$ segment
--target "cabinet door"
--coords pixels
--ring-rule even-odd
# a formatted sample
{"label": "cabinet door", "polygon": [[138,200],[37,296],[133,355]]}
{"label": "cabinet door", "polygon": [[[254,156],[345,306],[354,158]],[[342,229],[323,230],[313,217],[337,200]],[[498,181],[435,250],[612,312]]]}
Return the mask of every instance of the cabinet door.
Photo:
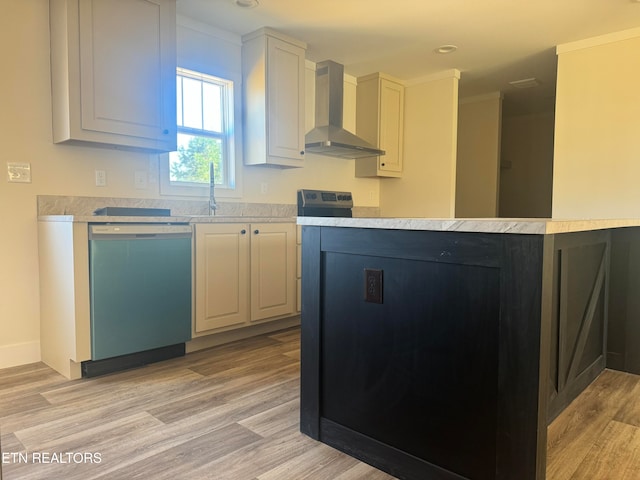
{"label": "cabinet door", "polygon": [[195,333],[226,327],[239,326],[249,321],[248,301],[249,295],[249,226],[245,224],[197,224],[195,230]]}
{"label": "cabinet door", "polygon": [[386,155],[378,157],[380,164],[380,170],[387,172],[401,172],[402,168],[403,144],[402,146],[404,91],[404,87],[394,82],[389,81],[385,79],[381,79],[380,90],[380,101],[379,148],[386,151]]}
{"label": "cabinet door", "polygon": [[267,101],[268,155],[298,160],[302,160],[304,153],[304,109],[305,53],[304,49],[292,44],[273,37],[267,37]]}
{"label": "cabinet door", "polygon": [[356,133],[364,139],[386,152],[384,156],[366,157],[355,160],[355,177],[400,177],[402,173],[404,112],[404,86],[398,82],[389,79],[385,74],[377,73],[358,78],[357,95],[357,128]]}
{"label": "cabinet door", "polygon": [[175,145],[176,127],[175,102],[175,4],[166,0],[80,0],[79,11],[81,127],[82,131],[109,133],[167,143],[165,150],[169,150]]}
{"label": "cabinet door", "polygon": [[273,223],[269,224],[251,224],[251,320],[255,321],[278,316],[282,316],[295,313],[296,304],[296,230],[294,224],[284,224]]}

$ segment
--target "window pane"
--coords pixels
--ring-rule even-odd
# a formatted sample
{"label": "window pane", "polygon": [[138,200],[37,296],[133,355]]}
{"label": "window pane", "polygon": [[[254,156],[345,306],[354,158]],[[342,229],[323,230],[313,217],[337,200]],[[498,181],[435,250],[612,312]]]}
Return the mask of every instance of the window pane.
{"label": "window pane", "polygon": [[233,129],[233,82],[199,72],[177,68],[177,105],[178,150],[163,157],[161,168],[161,193],[180,195],[192,195],[202,196],[209,182],[209,166],[214,164],[215,184],[225,189],[235,190],[235,161]]}
{"label": "window pane", "polygon": [[202,129],[202,90],[201,88],[202,82],[185,77],[183,77],[183,122],[184,120],[183,126],[191,128]]}
{"label": "window pane", "polygon": [[219,85],[208,83],[203,83],[203,98],[204,120],[204,129],[210,131],[221,133],[223,128],[222,121],[222,110],[221,101],[222,87]]}
{"label": "window pane", "polygon": [[223,184],[223,173],[221,168],[223,147],[222,140],[200,136],[189,135],[178,133],[178,151],[170,153],[169,157],[170,177],[170,182],[209,183],[209,166],[212,161],[214,163],[215,179],[215,184]]}

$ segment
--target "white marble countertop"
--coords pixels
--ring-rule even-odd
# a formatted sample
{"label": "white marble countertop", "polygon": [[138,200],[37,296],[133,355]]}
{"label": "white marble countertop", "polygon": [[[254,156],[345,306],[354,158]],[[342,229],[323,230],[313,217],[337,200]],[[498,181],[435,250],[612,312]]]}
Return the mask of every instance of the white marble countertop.
{"label": "white marble countertop", "polygon": [[468,232],[489,233],[538,234],[554,234],[640,226],[640,219],[581,219],[569,220],[518,218],[481,218],[463,219],[451,218],[445,219],[423,218],[347,218],[297,217],[297,223],[301,225],[380,229]]}
{"label": "white marble countertop", "polygon": [[[468,232],[491,233],[538,234],[554,234],[640,226],[640,219],[581,219],[569,220],[518,218],[474,218],[470,219],[444,218],[379,218],[375,217],[357,218],[313,217],[297,217],[297,223],[301,225],[381,229]],[[296,217],[252,216],[226,216],[190,215],[164,216],[157,217],[73,215],[40,215],[37,221],[84,223],[188,223],[192,224],[203,223],[291,223],[296,222]]]}
{"label": "white marble countertop", "polygon": [[199,223],[295,223],[296,217],[230,216],[187,215],[150,217],[148,216],[105,216],[83,215],[42,215],[38,217],[38,221],[59,222],[86,223],[190,223],[194,224]]}

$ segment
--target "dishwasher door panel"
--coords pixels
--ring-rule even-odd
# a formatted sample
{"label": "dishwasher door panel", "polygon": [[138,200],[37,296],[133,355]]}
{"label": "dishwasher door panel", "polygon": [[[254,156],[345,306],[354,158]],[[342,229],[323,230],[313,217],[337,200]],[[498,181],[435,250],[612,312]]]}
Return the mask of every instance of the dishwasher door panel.
{"label": "dishwasher door panel", "polygon": [[90,240],[91,326],[92,360],[98,360],[186,342],[191,338],[192,298],[191,293],[192,274],[191,269],[191,238],[158,238]]}

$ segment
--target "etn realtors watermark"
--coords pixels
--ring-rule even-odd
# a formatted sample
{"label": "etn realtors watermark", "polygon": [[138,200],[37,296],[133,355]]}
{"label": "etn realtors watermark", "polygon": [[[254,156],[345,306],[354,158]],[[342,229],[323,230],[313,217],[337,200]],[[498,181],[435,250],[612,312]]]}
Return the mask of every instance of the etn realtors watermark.
{"label": "etn realtors watermark", "polygon": [[35,452],[1,452],[1,463],[4,464],[100,464],[102,461],[102,454],[98,452]]}

